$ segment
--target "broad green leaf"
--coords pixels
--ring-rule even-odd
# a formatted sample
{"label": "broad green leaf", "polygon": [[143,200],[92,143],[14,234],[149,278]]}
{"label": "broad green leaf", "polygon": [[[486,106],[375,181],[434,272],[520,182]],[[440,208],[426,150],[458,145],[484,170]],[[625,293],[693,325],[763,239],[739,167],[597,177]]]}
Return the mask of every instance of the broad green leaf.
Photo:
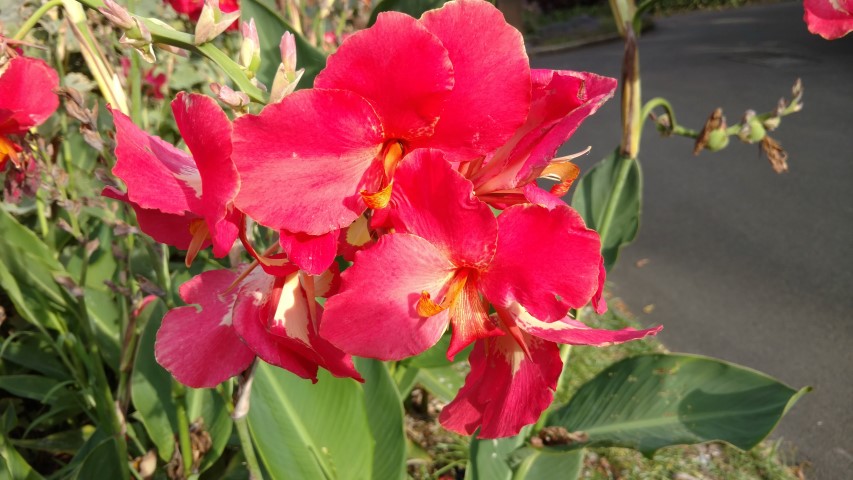
{"label": "broad green leaf", "polygon": [[468,465],[465,476],[465,480],[511,480],[513,475],[512,465],[514,452],[525,443],[526,438],[531,428],[526,426],[520,433],[514,436],[500,439],[477,439],[476,435],[471,437]]}
{"label": "broad green leaf", "polygon": [[49,328],[58,329],[58,324],[61,320],[59,314],[69,312],[67,299],[61,288],[54,280],[55,276],[67,274],[50,249],[31,231],[19,223],[6,210],[0,209],[0,285],[14,305],[18,314],[31,323],[38,324]]}
{"label": "broad green leaf", "polygon": [[165,461],[169,461],[174,451],[177,419],[172,393],[172,376],[157,363],[153,353],[156,334],[165,311],[164,305],[158,300],[148,305],[141,314],[139,320],[145,327],[140,337],[132,375],[131,397],[136,411],[136,415],[144,426],[147,433],[157,447],[160,458]]}
{"label": "broad green leaf", "polygon": [[72,455],[79,451],[94,431],[94,427],[88,425],[78,429],[55,433],[41,438],[31,439],[10,439],[11,443],[20,448],[43,451],[56,454],[63,454]]}
{"label": "broad green leaf", "polygon": [[589,436],[588,446],[618,446],[636,449],[649,456],[660,448],[673,445],[698,443],[716,440],[725,441],[745,450],[753,447],[768,435],[788,409],[808,388],[797,391],[762,373],[713,358],[683,354],[648,354],[625,359],[613,365],[582,386],[567,405],[555,411],[548,417],[547,424],[566,428],[569,432],[584,432]]}
{"label": "broad green leaf", "polygon": [[389,373],[385,363],[371,359],[355,358],[356,366],[366,381],[363,385],[368,423],[375,443],[373,455],[373,480],[391,480],[403,478],[405,474],[406,446],[406,438],[404,428],[404,413],[397,388]]}
{"label": "broad green leaf", "polygon": [[52,378],[36,375],[6,375],[0,377],[0,388],[9,392],[16,396],[35,400],[47,405],[57,406],[76,405],[76,396],[65,387],[72,382],[68,381],[60,381]]}
{"label": "broad green leaf", "polygon": [[[625,245],[633,241],[639,228],[641,214],[642,176],[638,161],[621,157],[617,150],[591,168],[579,181],[572,199],[572,205],[583,217],[588,227],[597,230],[602,236],[602,251],[606,269],[610,270],[617,260],[620,249]],[[615,205],[611,222],[603,233],[605,212],[610,197],[614,192],[615,184],[622,168],[625,175],[624,183]]]}
{"label": "broad green leaf", "polygon": [[5,436],[0,435],[0,479],[19,480],[39,480],[44,478],[34,470],[9,442]]}
{"label": "broad green leaf", "polygon": [[243,0],[240,5],[242,20],[247,21],[254,17],[261,47],[261,65],[256,77],[268,87],[272,87],[272,82],[281,60],[281,55],[279,46],[283,34],[288,31],[294,34],[297,52],[297,68],[305,68],[305,72],[297,88],[309,88],[313,86],[314,78],[325,67],[326,57],[324,53],[312,45],[290,25],[283,19],[273,0]]}
{"label": "broad green leaf", "polygon": [[454,363],[462,362],[467,360],[471,351],[473,348],[473,344],[459,352],[454,358],[452,362],[447,359],[447,353],[450,343],[451,335],[448,333],[441,337],[435,345],[426,351],[419,355],[411,358],[406,361],[407,366],[422,368],[428,368],[445,367]]}
{"label": "broad green leaf", "polygon": [[3,359],[37,372],[56,379],[67,379],[69,375],[63,364],[57,358],[56,352],[51,349],[40,334],[31,332],[25,332],[28,334],[11,336],[4,341],[0,355]]}
{"label": "broad green leaf", "polygon": [[[233,427],[233,423],[224,399],[217,389],[195,389],[187,388],[186,400],[187,404],[187,413],[191,422],[202,419],[204,423],[204,429],[209,433],[212,443],[211,447],[200,464],[199,471],[205,471],[217,461],[222,454],[230,439]],[[230,387],[225,393],[230,396]]]}
{"label": "broad green leaf", "polygon": [[424,369],[419,369],[417,377],[417,382],[421,384],[434,395],[446,402],[451,402],[461,387],[464,383],[465,379],[464,375],[454,365],[445,367]]}
{"label": "broad green leaf", "polygon": [[359,384],[351,379],[334,378],[324,370],[320,371],[318,383],[314,384],[289,372],[261,362],[257,368],[252,390],[248,422],[257,453],[272,479],[286,478],[335,479],[360,479],[371,478],[371,466],[374,453],[373,440],[365,408],[365,396]]}
{"label": "broad green leaf", "polygon": [[449,0],[382,0],[374,9],[369,20],[368,26],[372,26],[380,13],[388,11],[395,11],[407,14],[415,18],[419,18],[423,13],[429,10],[440,7]]}
{"label": "broad green leaf", "polygon": [[579,477],[583,464],[584,450],[580,449],[569,451],[556,451],[548,449],[536,449],[529,447],[523,447],[512,455],[522,458],[521,463],[514,468],[513,480],[533,480],[557,478],[564,480],[573,480]]}
{"label": "broad green leaf", "polygon": [[102,479],[120,479],[128,476],[127,472],[128,468],[126,460],[119,460],[117,457],[117,449],[116,440],[112,438],[107,438],[98,443],[83,460],[74,478],[79,480]]}

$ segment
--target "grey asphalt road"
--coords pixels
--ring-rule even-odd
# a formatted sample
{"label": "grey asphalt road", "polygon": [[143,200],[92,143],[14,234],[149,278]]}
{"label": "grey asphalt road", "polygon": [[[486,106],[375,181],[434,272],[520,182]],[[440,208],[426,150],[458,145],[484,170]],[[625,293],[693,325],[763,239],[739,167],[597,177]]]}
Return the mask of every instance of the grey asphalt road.
{"label": "grey asphalt road", "polygon": [[[725,151],[692,156],[692,141],[682,138],[661,138],[649,124],[645,129],[640,155],[644,177],[643,217],[639,237],[624,252],[609,279],[615,291],[644,324],[664,324],[661,338],[672,350],[710,355],[763,371],[794,387],[815,387],[784,419],[773,434],[794,444],[798,459],[812,463],[811,479],[853,479],[853,185],[853,36],[830,42],[807,33],[800,3],[784,3],[725,11],[684,14],[657,21],[655,29],[642,35],[640,49],[644,99],[663,95],[673,103],[680,124],[699,129],[714,108],[721,106],[732,124],[750,107],[760,112],[770,110],[799,76],[805,84],[804,111],[786,118],[774,135],[789,153],[790,173],[777,176],[755,146],[734,141]],[[618,77],[622,51],[621,42],[612,42],[563,53],[541,54],[531,58],[534,67],[584,70]],[[579,162],[583,169],[612,150],[618,142],[618,97],[582,126],[563,150],[567,153],[592,145],[594,153]]]}

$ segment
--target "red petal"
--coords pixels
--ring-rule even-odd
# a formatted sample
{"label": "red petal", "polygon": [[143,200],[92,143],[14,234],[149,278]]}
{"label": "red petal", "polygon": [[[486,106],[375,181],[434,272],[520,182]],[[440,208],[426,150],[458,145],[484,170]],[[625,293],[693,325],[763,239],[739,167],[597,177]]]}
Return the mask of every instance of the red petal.
{"label": "red petal", "polygon": [[190,211],[201,217],[204,211],[201,195],[201,181],[198,170],[191,156],[155,136],[151,136],[133,124],[129,117],[116,110],[112,110],[116,131],[116,163],[112,170],[113,174],[122,179],[127,186],[129,199],[143,208],[160,210],[165,213],[180,214]]}
{"label": "red petal", "polygon": [[215,270],[202,273],[182,285],[179,291],[182,299],[189,304],[197,304],[200,308],[193,306],[178,307],[171,310],[164,317],[156,338],[155,353],[158,362],[180,382],[194,388],[213,387],[248,368],[256,356],[241,340],[231,326],[231,308],[235,299],[235,291],[227,292],[228,288],[238,275],[228,270]]}
{"label": "red petal", "polygon": [[819,35],[828,40],[840,38],[853,31],[853,0],[804,0],[804,7],[805,11],[804,18],[810,32]]}
{"label": "red petal", "polygon": [[336,254],[340,231],[336,230],[320,236],[315,236],[302,233],[292,233],[281,229],[279,241],[282,247],[287,254],[288,258],[302,270],[312,275],[320,275],[328,269],[334,261]]}
{"label": "red petal", "polygon": [[508,336],[478,341],[469,358],[471,370],[455,399],[442,410],[439,419],[443,427],[461,434],[471,435],[480,427],[479,438],[497,438],[515,435],[526,425],[536,422],[543,411],[550,405],[562,367],[559,350],[556,344],[525,335],[525,341],[531,353],[530,357],[526,356],[513,338]]}
{"label": "red petal", "polygon": [[407,15],[395,12],[384,12],[379,15],[375,24],[370,28],[351,35],[327,61],[327,66],[316,78],[314,87],[348,90],[359,94],[372,104],[381,120],[388,138],[407,140],[431,134],[453,86],[453,69],[447,52],[438,39],[424,28],[418,21]]}
{"label": "red petal", "polygon": [[322,336],[345,351],[354,355],[389,360],[398,360],[422,353],[437,342],[448,325],[447,310],[425,319],[417,314],[416,307],[422,292],[426,291],[435,299],[440,299],[443,289],[455,273],[455,266],[437,249],[424,239],[413,235],[400,233],[381,236],[375,245],[356,254],[354,265],[342,273],[342,286],[340,292],[327,300],[325,314],[320,332]]}
{"label": "red petal", "polygon": [[497,240],[497,222],[488,206],[474,196],[471,183],[453,169],[440,151],[420,149],[414,151],[402,161],[394,176],[395,186],[391,203],[391,216],[398,231],[411,233],[426,239],[440,250],[458,266],[469,266],[484,267],[493,257]]}
{"label": "red petal", "polygon": [[247,115],[235,120],[232,156],[241,179],[241,188],[234,202],[238,208],[259,222],[274,229],[320,235],[349,225],[366,209],[359,193],[365,188],[364,179],[382,145],[383,130],[373,109],[363,98],[351,92],[313,89],[294,92],[279,103],[266,106],[259,116]]}
{"label": "red petal", "polygon": [[58,75],[47,63],[39,59],[19,56],[10,59],[6,64],[4,70],[0,71],[0,134],[21,134],[33,127],[42,124],[57,108],[59,103],[58,96],[53,92],[59,86]]}
{"label": "red petal", "polygon": [[599,237],[595,231],[586,228],[580,215],[569,206],[559,206],[551,210],[535,205],[516,205],[508,208],[498,217],[499,230],[497,251],[489,270],[481,275],[481,290],[495,306],[506,306],[516,302],[524,306],[534,317],[550,322],[564,318],[570,308],[579,308],[589,303],[598,289],[601,258]]}
{"label": "red petal", "polygon": [[218,258],[227,255],[237,237],[239,216],[230,206],[238,190],[238,181],[237,172],[231,159],[231,123],[225,113],[212,98],[203,95],[180,92],[171,104],[177,126],[193,157],[201,178],[203,211],[197,213],[205,217],[214,242],[214,253]]}
{"label": "red petal", "polygon": [[530,69],[521,34],[507,23],[500,12],[488,2],[469,0],[458,0],[444,4],[442,8],[426,12],[420,22],[441,40],[452,62],[455,84],[442,112],[433,137],[426,141],[413,142],[413,147],[427,146],[444,150],[452,162],[471,160],[501,146],[526,119],[531,96]]}

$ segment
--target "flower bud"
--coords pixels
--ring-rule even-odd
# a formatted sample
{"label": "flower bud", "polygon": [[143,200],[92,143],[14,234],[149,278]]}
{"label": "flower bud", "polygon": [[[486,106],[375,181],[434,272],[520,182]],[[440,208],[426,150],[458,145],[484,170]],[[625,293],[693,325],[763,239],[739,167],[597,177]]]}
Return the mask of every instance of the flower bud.
{"label": "flower bud", "polygon": [[104,6],[98,9],[108,20],[116,26],[124,30],[128,30],[135,27],[135,23],[129,12],[125,8],[118,4],[113,0],[104,0]]}
{"label": "flower bud", "polygon": [[134,24],[133,28],[126,30],[119,41],[121,44],[129,46],[137,50],[145,61],[153,64],[156,60],[153,50],[151,34],[143,22],[136,18],[132,18]]}
{"label": "flower bud", "polygon": [[304,68],[294,72],[288,73],[284,64],[280,64],[273,81],[270,96],[270,103],[276,103],[280,101],[286,96],[292,93],[295,89],[304,72]]}
{"label": "flower bud", "polygon": [[227,13],[223,13],[219,6],[219,0],[206,0],[196,25],[194,44],[199,45],[210,41],[226,30],[234,22],[240,18],[240,10]]}
{"label": "flower bud", "polygon": [[297,52],[295,42],[295,36],[289,32],[285,32],[280,41],[280,47],[282,63],[286,72],[291,73],[296,72]]}
{"label": "flower bud", "polygon": [[243,92],[238,92],[223,84],[213,83],[210,86],[211,90],[219,101],[238,112],[244,112],[250,101],[250,100],[247,94]]}
{"label": "flower bud", "polygon": [[253,18],[248,22],[243,22],[241,26],[241,32],[243,37],[243,41],[241,45],[240,56],[240,64],[252,73],[256,73],[260,66],[261,61],[260,46],[257,30]]}

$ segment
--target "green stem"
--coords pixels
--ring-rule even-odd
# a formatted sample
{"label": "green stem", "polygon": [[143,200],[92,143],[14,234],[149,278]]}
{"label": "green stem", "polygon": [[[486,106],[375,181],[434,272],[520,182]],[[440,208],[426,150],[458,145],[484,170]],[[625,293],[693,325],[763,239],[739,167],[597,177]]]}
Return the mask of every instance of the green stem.
{"label": "green stem", "polygon": [[186,408],[186,390],[182,385],[173,380],[173,388],[175,400],[179,439],[179,444],[184,468],[183,471],[185,478],[190,476],[192,472],[193,457],[189,426],[189,421]]}
{"label": "green stem", "polygon": [[62,4],[62,0],[51,0],[36,10],[33,14],[21,27],[12,38],[14,40],[23,40],[27,34],[49,10]]}
{"label": "green stem", "polygon": [[655,108],[661,107],[665,110],[673,127],[677,125],[674,110],[669,101],[662,97],[655,97],[644,104],[641,110],[640,117],[642,119],[648,118]]}
{"label": "green stem", "polygon": [[[141,125],[142,116],[141,113],[142,104],[141,85],[142,76],[140,66],[139,54],[133,51],[131,54],[130,74],[131,104],[131,118],[136,125]],[[130,10],[135,9],[135,0],[128,0],[127,5]]]}
{"label": "green stem", "polygon": [[247,417],[250,405],[250,398],[252,385],[257,365],[257,360],[244,372],[238,378],[238,400],[232,412],[232,418],[237,429],[238,435],[247,465],[250,480],[263,480],[263,476],[261,468],[254,450],[249,430]]}

